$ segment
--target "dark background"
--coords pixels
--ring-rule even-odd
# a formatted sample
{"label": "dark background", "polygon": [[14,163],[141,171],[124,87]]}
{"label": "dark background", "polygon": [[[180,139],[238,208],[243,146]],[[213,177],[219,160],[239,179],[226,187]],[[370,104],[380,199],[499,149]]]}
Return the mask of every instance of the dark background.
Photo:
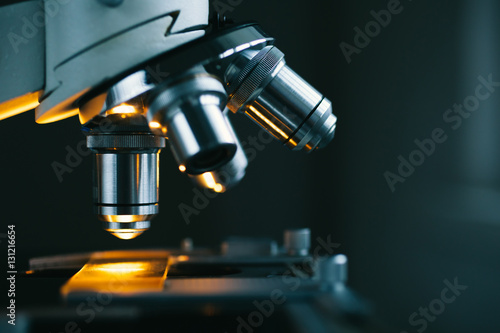
{"label": "dark background", "polygon": [[[179,173],[170,151],[161,153],[161,215],[155,219],[151,230],[134,241],[121,241],[103,231],[92,213],[91,182],[91,157],[87,158],[59,183],[51,165],[55,161],[64,163],[66,146],[75,147],[82,138],[77,117],[47,125],[36,125],[32,111],[0,122],[2,191],[2,225],[15,224],[17,232],[18,261],[26,267],[29,257],[84,251],[177,246],[181,238],[190,236],[198,246],[217,246],[228,235],[269,236],[281,241],[284,228],[305,226],[312,229],[313,237],[331,238],[350,259],[350,285],[373,304],[380,318],[396,331],[417,332],[409,323],[407,317],[440,296],[446,278],[469,287],[428,326],[427,332],[498,332],[500,260],[500,137],[497,127],[499,123],[500,90],[495,93],[455,131],[442,120],[445,111],[474,93],[480,75],[500,81],[498,62],[500,53],[500,4],[492,0],[402,0],[403,9],[348,65],[338,45],[343,41],[353,45],[354,27],[362,27],[373,19],[369,12],[387,8],[388,1],[281,1],[245,0],[228,14],[238,20],[256,20],[277,42],[291,67],[332,100],[338,123],[336,138],[327,148],[308,155],[289,151],[276,142],[267,145],[249,165],[246,177],[238,187],[214,199],[187,226],[178,209],[180,203],[191,205],[194,195],[192,182]],[[429,138],[435,128],[442,128],[448,137],[404,183],[398,183],[393,194],[383,177],[386,171],[397,173],[399,154],[407,158],[417,147],[413,140]],[[233,116],[241,141],[258,132],[258,128],[242,116]]]}

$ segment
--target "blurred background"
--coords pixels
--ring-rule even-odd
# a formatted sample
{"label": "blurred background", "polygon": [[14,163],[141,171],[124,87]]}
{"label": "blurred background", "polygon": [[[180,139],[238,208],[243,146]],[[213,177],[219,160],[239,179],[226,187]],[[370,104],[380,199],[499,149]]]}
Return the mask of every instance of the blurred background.
{"label": "blurred background", "polygon": [[[83,138],[77,117],[47,125],[36,125],[32,111],[1,122],[2,225],[16,224],[18,263],[26,267],[30,257],[86,251],[177,246],[183,237],[192,237],[196,246],[218,246],[228,235],[267,236],[281,241],[284,228],[310,227],[314,243],[317,237],[341,244],[337,251],[348,255],[350,262],[350,286],[372,303],[379,317],[395,332],[417,332],[409,322],[410,315],[441,296],[445,279],[468,287],[428,325],[426,332],[498,332],[500,325],[497,320],[500,273],[500,162],[500,86],[480,90],[491,94],[470,112],[457,113],[447,110],[472,99],[480,82],[478,76],[500,82],[500,3],[493,0],[402,0],[395,15],[363,48],[359,47],[347,59],[340,46],[343,42],[355,47],[356,26],[363,30],[374,17],[371,11],[385,10],[397,1],[382,0],[306,1],[286,1],[244,0],[227,14],[238,21],[257,20],[285,54],[289,65],[333,102],[338,121],[336,137],[328,147],[309,155],[291,152],[274,141],[256,150],[244,180],[238,187],[213,199],[186,223],[179,209],[180,203],[194,207],[194,187],[187,177],[179,173],[170,151],[166,148],[161,155],[161,212],[150,230],[135,240],[121,241],[102,230],[92,211],[91,157],[85,157],[81,164],[59,182],[51,164],[55,161],[65,164],[68,146],[74,149]],[[402,182],[396,182],[392,191],[386,179],[386,171],[398,175],[399,156],[407,160],[418,147],[413,141],[431,139],[433,130],[441,128],[447,138]],[[243,116],[235,114],[232,118],[240,139],[248,146],[259,129]],[[460,124],[444,120],[445,115],[460,117]]]}

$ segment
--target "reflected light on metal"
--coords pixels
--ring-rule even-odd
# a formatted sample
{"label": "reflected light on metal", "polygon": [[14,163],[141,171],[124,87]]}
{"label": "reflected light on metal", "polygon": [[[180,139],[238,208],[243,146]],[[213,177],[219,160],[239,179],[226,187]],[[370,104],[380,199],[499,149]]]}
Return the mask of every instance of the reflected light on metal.
{"label": "reflected light on metal", "polygon": [[42,91],[36,91],[38,92],[29,93],[24,95],[7,101],[0,104],[0,120],[11,117],[30,110],[36,108],[40,104],[38,99],[42,96]]}
{"label": "reflected light on metal", "polygon": [[122,240],[129,240],[134,239],[140,235],[144,232],[144,230],[132,229],[122,229],[112,230],[108,229],[107,231],[109,232],[114,236]]}
{"label": "reflected light on metal", "polygon": [[217,185],[216,183],[213,189],[215,192],[220,193],[224,192],[225,190],[224,186],[220,185],[222,184],[217,183]]}
{"label": "reflected light on metal", "polygon": [[206,187],[210,188],[214,188],[216,184],[215,180],[213,176],[210,172],[205,172],[207,173],[203,173],[202,176],[205,182],[206,186]]}
{"label": "reflected light on metal", "polygon": [[137,237],[149,229],[150,225],[150,221],[139,221],[135,222],[103,222],[104,226],[104,229],[116,237],[123,240],[128,240],[133,239]]}
{"label": "reflected light on metal", "polygon": [[159,122],[155,121],[152,121],[149,123],[149,127],[152,129],[157,129],[162,127],[162,126]]}
{"label": "reflected light on metal", "polygon": [[122,104],[115,107],[107,112],[109,114],[133,114],[138,113],[138,111],[134,106],[126,104]]}
{"label": "reflected light on metal", "polygon": [[[252,118],[258,123],[262,121],[272,130],[271,133],[272,134],[279,139],[280,139],[280,135],[283,140],[289,140],[289,136],[277,126],[270,120],[268,119],[260,112],[253,106],[249,105],[249,109],[253,112],[251,113],[246,112],[246,114]],[[254,118],[253,115],[257,116],[258,118],[259,119]]]}
{"label": "reflected light on metal", "polygon": [[225,191],[225,187],[221,184],[216,182],[214,175],[210,172],[206,172],[201,175],[200,180],[203,184],[204,187],[211,189],[218,193],[221,193]]}
{"label": "reflected light on metal", "polygon": [[126,223],[140,221],[142,220],[142,216],[140,215],[105,215],[106,219],[106,221],[113,222]]}
{"label": "reflected light on metal", "polygon": [[36,120],[36,123],[41,124],[46,124],[59,121],[62,120],[75,116],[79,114],[79,109],[74,109],[64,112],[54,112],[50,114],[48,113],[41,117]]}

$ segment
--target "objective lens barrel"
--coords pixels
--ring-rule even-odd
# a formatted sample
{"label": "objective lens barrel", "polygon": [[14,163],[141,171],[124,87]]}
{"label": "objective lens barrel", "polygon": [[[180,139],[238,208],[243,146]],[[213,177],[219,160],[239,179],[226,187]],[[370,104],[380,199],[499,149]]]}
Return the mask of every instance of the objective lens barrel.
{"label": "objective lens barrel", "polygon": [[216,192],[223,192],[235,186],[244,178],[247,166],[248,166],[248,160],[242,146],[237,137],[228,116],[229,111],[227,109],[224,111],[224,115],[228,128],[233,136],[234,136],[237,147],[235,155],[231,160],[221,167],[215,170],[199,175],[189,175],[193,182],[199,186],[202,187],[211,189]]}
{"label": "objective lens barrel", "polygon": [[151,219],[159,213],[159,153],[161,148],[165,146],[164,138],[145,133],[142,134],[104,134],[88,135],[87,140],[87,146],[95,152],[94,173],[94,195],[95,207],[98,218],[104,223],[104,228],[114,235],[122,239],[130,239],[136,237],[149,228]]}
{"label": "objective lens barrel", "polygon": [[291,149],[310,151],[324,146],[332,140],[336,126],[336,117],[332,114],[332,103],[285,64],[283,53],[273,46],[269,46],[259,51],[246,51],[242,56],[229,66],[226,72],[226,79],[229,89],[229,97],[228,108],[234,112],[243,112],[258,124]]}
{"label": "objective lens barrel", "polygon": [[235,139],[228,127],[221,110],[226,103],[227,97],[222,83],[214,77],[205,73],[194,73],[180,79],[160,89],[159,93],[153,96],[147,114],[150,128],[155,134],[167,136],[171,149],[178,164],[183,166],[189,174],[197,175],[217,169],[231,160],[236,151]]}
{"label": "objective lens barrel", "polygon": [[155,206],[158,201],[158,180],[157,173],[158,157],[158,152],[142,153],[130,153],[120,152],[118,153],[99,153],[95,155],[97,173],[96,174],[95,198],[97,203],[104,206],[111,205]]}

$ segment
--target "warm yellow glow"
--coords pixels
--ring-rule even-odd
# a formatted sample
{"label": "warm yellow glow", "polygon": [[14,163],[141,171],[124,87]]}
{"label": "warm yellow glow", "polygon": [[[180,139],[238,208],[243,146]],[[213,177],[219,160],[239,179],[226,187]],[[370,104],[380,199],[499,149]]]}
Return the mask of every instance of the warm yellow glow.
{"label": "warm yellow glow", "polygon": [[139,294],[162,291],[169,267],[171,263],[167,251],[113,251],[109,252],[94,253],[82,269],[77,273],[62,287],[61,292],[64,296],[74,292],[88,292],[124,294]]}
{"label": "warm yellow glow", "polygon": [[114,236],[122,240],[130,240],[135,238],[142,234],[145,230],[131,229],[122,229],[118,230],[111,229],[107,230]]}
{"label": "warm yellow glow", "polygon": [[149,127],[153,129],[157,129],[162,127],[160,123],[155,121],[153,121],[149,123]]}
{"label": "warm yellow glow", "polygon": [[135,273],[143,271],[148,268],[148,264],[144,262],[128,262],[122,263],[108,263],[104,264],[96,265],[94,269],[96,271],[100,271],[108,273],[121,273],[119,274],[128,273]]}
{"label": "warm yellow glow", "polygon": [[137,109],[134,106],[126,104],[121,104],[106,112],[109,114],[133,114],[138,113]]}
{"label": "warm yellow glow", "polygon": [[189,256],[185,255],[181,255],[176,257],[176,261],[180,262],[184,262],[189,260]]}
{"label": "warm yellow glow", "polygon": [[202,174],[203,179],[206,185],[206,187],[211,189],[215,188],[216,184],[215,180],[211,172],[207,172]]}
{"label": "warm yellow glow", "polygon": [[127,223],[134,222],[142,221],[143,217],[142,215],[105,215],[106,221],[111,222]]}
{"label": "warm yellow glow", "polygon": [[217,182],[215,177],[213,173],[211,172],[207,172],[202,174],[201,175],[195,176],[197,180],[203,187],[211,189],[216,192],[219,193],[225,192],[226,188],[221,184]]}
{"label": "warm yellow glow", "polygon": [[271,121],[268,119],[254,107],[252,106],[249,107],[253,114],[254,114],[260,119],[266,123],[271,129],[283,137],[283,139],[288,140],[288,135]]}
{"label": "warm yellow glow", "polygon": [[185,172],[186,170],[186,169],[185,165],[179,165],[179,169],[181,172]]}
{"label": "warm yellow glow", "polygon": [[62,120],[75,116],[79,114],[79,109],[71,109],[73,110],[52,112],[43,114],[40,118],[36,119],[37,124],[46,124],[59,121]]}
{"label": "warm yellow glow", "polygon": [[30,110],[36,108],[39,104],[39,99],[43,91],[36,91],[38,92],[29,93],[7,101],[0,103],[0,120],[2,120]]}
{"label": "warm yellow glow", "polygon": [[215,185],[213,189],[215,192],[220,193],[224,192],[225,190],[224,186],[218,183],[216,184]]}

